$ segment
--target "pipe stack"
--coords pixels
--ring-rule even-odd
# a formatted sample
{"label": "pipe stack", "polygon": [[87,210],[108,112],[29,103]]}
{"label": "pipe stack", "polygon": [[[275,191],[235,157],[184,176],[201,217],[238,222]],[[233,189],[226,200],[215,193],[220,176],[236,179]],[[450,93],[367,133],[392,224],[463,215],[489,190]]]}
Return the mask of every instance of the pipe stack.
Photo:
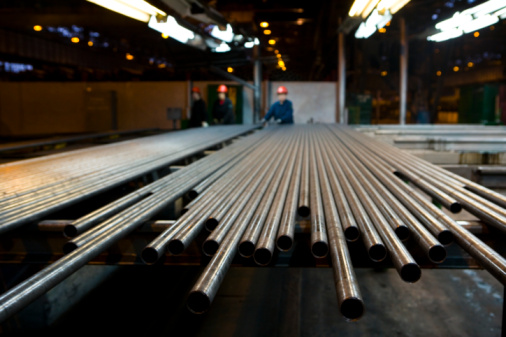
{"label": "pipe stack", "polygon": [[145,222],[151,220],[168,204],[186,193],[194,199],[186,205],[183,214],[143,249],[141,257],[146,264],[153,264],[167,254],[181,255],[202,231],[210,232],[202,244],[202,253],[212,257],[189,294],[187,306],[193,313],[203,313],[209,308],[230,266],[237,255],[251,259],[260,266],[270,265],[276,257],[276,250],[289,251],[294,244],[297,219],[306,217],[310,224],[309,248],[315,258],[328,258],[333,269],[338,303],[341,312],[347,320],[358,320],[364,312],[364,305],[346,242],[361,240],[370,259],[376,262],[389,259],[403,281],[413,283],[420,279],[422,270],[403,243],[410,236],[433,264],[442,263],[446,257],[446,245],[456,242],[502,283],[506,285],[506,260],[456,222],[446,213],[432,203],[431,198],[455,214],[464,208],[488,224],[504,231],[506,227],[506,198],[501,195],[390,146],[376,141],[347,127],[332,125],[293,125],[267,128],[242,139],[229,146],[75,221],[67,232],[77,235],[64,246],[67,255],[32,277],[0,296],[0,322],[16,312]]}

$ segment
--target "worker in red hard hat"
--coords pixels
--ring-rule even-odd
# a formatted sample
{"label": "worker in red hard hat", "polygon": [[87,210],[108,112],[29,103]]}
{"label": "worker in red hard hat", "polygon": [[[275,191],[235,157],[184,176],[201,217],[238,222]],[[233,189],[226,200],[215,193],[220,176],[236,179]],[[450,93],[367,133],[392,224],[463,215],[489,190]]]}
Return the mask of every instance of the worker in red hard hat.
{"label": "worker in red hard hat", "polygon": [[202,97],[201,90],[197,87],[192,87],[192,95],[193,103],[191,109],[191,113],[189,125],[191,127],[208,127],[207,120],[207,112],[206,105]]}
{"label": "worker in red hard hat", "polygon": [[217,91],[218,95],[218,100],[215,101],[212,112],[213,119],[215,124],[234,124],[235,122],[234,110],[233,105],[231,101],[227,96],[228,90],[227,86],[222,84],[218,87]]}
{"label": "worker in red hard hat", "polygon": [[293,124],[293,109],[292,102],[287,99],[288,89],[284,86],[279,86],[277,90],[278,101],[273,104],[266,115],[261,121],[263,123],[267,123],[272,117],[277,124]]}

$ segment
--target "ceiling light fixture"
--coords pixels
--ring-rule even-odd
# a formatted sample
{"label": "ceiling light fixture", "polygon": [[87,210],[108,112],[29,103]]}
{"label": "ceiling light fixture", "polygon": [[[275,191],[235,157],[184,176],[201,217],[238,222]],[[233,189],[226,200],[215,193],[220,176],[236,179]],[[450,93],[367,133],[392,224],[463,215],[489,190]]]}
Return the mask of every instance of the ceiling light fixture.
{"label": "ceiling light fixture", "polygon": [[86,0],[88,1],[108,9],[129,17],[146,23],[150,21],[151,16],[161,15],[162,16],[166,16],[167,14],[161,10],[155,7],[143,0]]}
{"label": "ceiling light fixture", "polygon": [[464,12],[455,12],[451,18],[440,22],[436,24],[435,28],[441,31],[440,32],[427,37],[427,40],[438,42],[458,37],[467,33],[475,32],[474,36],[478,37],[480,33],[476,31],[496,23],[501,19],[506,18],[506,2],[503,0],[489,0],[489,1],[463,11]]}

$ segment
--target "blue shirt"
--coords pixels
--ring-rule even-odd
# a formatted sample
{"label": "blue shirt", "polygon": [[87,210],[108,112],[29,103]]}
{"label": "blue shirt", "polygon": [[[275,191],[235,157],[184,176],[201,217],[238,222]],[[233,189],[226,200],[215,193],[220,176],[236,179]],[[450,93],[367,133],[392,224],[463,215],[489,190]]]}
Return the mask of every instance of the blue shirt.
{"label": "blue shirt", "polygon": [[278,101],[273,104],[264,118],[268,122],[273,116],[275,120],[281,120],[281,124],[293,124],[293,111],[292,102],[286,99],[282,104]]}

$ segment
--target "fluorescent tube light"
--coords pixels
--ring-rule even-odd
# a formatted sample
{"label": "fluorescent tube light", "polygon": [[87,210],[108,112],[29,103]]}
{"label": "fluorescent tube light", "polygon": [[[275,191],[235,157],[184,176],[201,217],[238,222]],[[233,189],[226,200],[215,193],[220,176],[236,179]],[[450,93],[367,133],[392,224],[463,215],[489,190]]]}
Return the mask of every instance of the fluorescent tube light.
{"label": "fluorescent tube light", "polygon": [[90,2],[134,19],[145,22],[149,22],[151,16],[161,15],[166,17],[166,13],[151,5],[145,1],[141,0],[86,0]]}
{"label": "fluorescent tube light", "polygon": [[195,33],[178,24],[174,17],[168,16],[166,22],[158,22],[155,16],[152,16],[148,24],[149,27],[163,34],[167,34],[169,37],[174,39],[182,43],[186,43],[190,40],[195,38]]}
{"label": "fluorescent tube light", "polygon": [[233,41],[234,35],[232,28],[230,24],[227,24],[226,29],[225,31],[221,31],[217,25],[213,27],[212,31],[211,31],[210,35],[214,37],[229,43]]}

